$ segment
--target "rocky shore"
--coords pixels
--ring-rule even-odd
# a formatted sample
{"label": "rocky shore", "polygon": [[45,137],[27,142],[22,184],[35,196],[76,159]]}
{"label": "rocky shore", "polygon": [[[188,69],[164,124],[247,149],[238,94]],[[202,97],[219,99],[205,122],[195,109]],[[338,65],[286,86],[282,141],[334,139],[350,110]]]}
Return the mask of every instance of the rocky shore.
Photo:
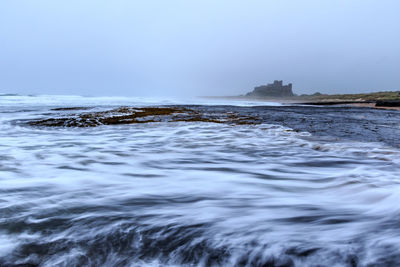
{"label": "rocky shore", "polygon": [[[197,123],[209,122],[222,125],[241,126],[239,125],[252,126],[261,124],[270,125],[280,125],[286,128],[290,132],[306,132],[315,137],[319,136],[330,139],[345,139],[366,142],[382,142],[391,146],[400,147],[400,141],[398,137],[400,133],[399,123],[400,119],[400,112],[393,110],[380,110],[373,108],[360,108],[349,105],[334,106],[328,105],[322,108],[314,105],[306,105],[266,106],[261,104],[257,106],[211,106],[193,105],[177,106],[139,107],[127,107],[115,108],[103,111],[96,111],[97,107],[80,109],[72,107],[68,108],[59,108],[47,111],[35,118],[13,120],[14,125],[43,128],[67,127],[72,128],[91,128],[111,125],[137,125],[180,122]],[[170,126],[175,127],[176,123]]]}
{"label": "rocky shore", "polygon": [[[236,112],[232,112],[227,110],[220,111],[216,110],[209,112],[199,109],[197,110],[185,107],[175,107],[124,107],[98,112],[86,112],[63,114],[55,114],[50,118],[32,120],[25,123],[28,125],[33,126],[60,127],[94,127],[104,125],[133,124],[141,123],[162,122],[207,122],[233,124],[255,124],[260,123],[258,119],[252,116],[240,114]],[[51,111],[72,111],[87,110],[91,108],[72,107],[67,108],[55,108]]]}

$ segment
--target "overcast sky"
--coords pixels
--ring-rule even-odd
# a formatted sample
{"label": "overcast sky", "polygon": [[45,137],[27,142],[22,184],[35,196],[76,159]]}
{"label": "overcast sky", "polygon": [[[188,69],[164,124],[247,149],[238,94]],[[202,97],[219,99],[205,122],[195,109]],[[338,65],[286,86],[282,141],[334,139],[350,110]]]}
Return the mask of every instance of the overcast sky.
{"label": "overcast sky", "polygon": [[318,91],[325,93],[364,92],[379,90],[400,90],[400,0],[394,0],[242,0],[142,0],[64,0],[0,0],[0,93],[45,94],[118,95],[142,96],[191,95],[237,95],[251,90],[255,86],[278,79],[293,83],[295,93],[311,93]]}

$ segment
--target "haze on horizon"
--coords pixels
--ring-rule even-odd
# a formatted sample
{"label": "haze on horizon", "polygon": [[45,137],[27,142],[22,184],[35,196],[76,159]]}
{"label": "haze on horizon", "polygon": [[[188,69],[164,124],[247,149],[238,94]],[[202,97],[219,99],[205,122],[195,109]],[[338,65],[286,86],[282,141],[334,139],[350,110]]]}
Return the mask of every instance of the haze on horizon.
{"label": "haze on horizon", "polygon": [[396,0],[348,0],[326,1],[315,0],[293,1],[286,0],[266,1],[212,0],[192,1],[178,0],[164,1],[158,0],[140,1],[118,0],[113,1],[93,0],[80,0],[58,1],[44,0],[28,1],[2,0],[0,6],[0,93],[155,96],[180,95],[236,95],[248,92],[255,86],[278,79],[293,83],[295,93],[350,93],[386,90],[400,90],[400,15],[400,2]]}

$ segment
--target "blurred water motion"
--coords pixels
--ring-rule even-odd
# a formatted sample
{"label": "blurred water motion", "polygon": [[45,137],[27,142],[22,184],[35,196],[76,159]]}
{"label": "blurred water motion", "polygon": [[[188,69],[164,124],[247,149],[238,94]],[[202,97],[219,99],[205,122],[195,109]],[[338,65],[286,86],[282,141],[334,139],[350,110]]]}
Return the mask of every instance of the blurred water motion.
{"label": "blurred water motion", "polygon": [[[8,99],[0,109],[0,265],[8,266],[29,264],[43,266],[171,266],[175,265],[230,266],[393,266],[400,264],[399,209],[400,193],[400,152],[391,138],[388,142],[367,141],[343,138],[338,135],[329,137],[293,129],[281,124],[267,122],[256,125],[233,125],[199,122],[167,122],[127,125],[102,126],[94,128],[62,128],[28,127],[17,122],[21,120],[67,114],[72,111],[50,111],[54,107],[61,107],[60,102],[35,104],[19,99],[13,103]],[[393,126],[387,126],[392,133],[400,120],[396,113],[356,109],[353,113],[347,110],[347,118],[361,116],[363,112],[371,112],[379,119],[391,114]],[[246,107],[244,111],[267,117],[273,110],[260,115],[260,108]],[[75,106],[93,105],[96,100],[75,100]],[[289,111],[295,107],[276,107],[287,113],[287,123],[294,118]],[[301,116],[313,116],[311,107],[303,110]],[[218,106],[228,111],[240,107]],[[200,106],[201,109],[212,110],[214,106]],[[341,132],[346,132],[345,123]]]}

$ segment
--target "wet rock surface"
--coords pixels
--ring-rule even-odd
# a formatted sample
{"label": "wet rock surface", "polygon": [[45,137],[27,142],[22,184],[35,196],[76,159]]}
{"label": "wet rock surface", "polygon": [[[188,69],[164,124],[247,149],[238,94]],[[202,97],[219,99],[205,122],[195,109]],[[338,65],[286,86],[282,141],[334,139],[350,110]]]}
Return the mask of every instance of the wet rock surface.
{"label": "wet rock surface", "polygon": [[372,142],[382,142],[388,145],[398,147],[400,146],[400,112],[392,110],[379,110],[370,108],[350,107],[323,107],[301,106],[271,107],[263,107],[242,108],[246,113],[256,117],[264,123],[283,125],[297,131],[303,131],[311,133],[313,136],[317,136],[336,139]]}
{"label": "wet rock surface", "polygon": [[[254,117],[247,115],[246,116],[224,110],[219,112],[214,111],[210,113],[203,109],[199,110],[183,107],[146,107],[142,108],[130,107],[123,107],[106,111],[86,113],[76,114],[70,114],[56,118],[51,118],[29,121],[27,125],[36,126],[61,127],[93,127],[103,125],[130,124],[139,123],[159,122],[166,121],[171,122],[176,121],[199,122],[228,123],[243,124],[249,124],[260,123],[260,121]],[[53,109],[54,111],[69,110],[76,110],[73,108],[63,109]]]}
{"label": "wet rock surface", "polygon": [[245,107],[231,106],[161,106],[159,107],[147,107],[143,108],[125,107],[98,112],[92,112],[64,113],[75,109],[52,109],[60,112],[45,118],[26,121],[23,123],[32,126],[61,127],[93,127],[103,125],[110,125],[144,123],[165,122],[206,122],[232,124],[236,125],[245,124],[276,124],[288,127],[296,131],[303,131],[308,132],[315,136],[320,136],[339,139],[346,139],[358,141],[383,142],[392,146],[400,147],[400,111],[378,110],[369,108],[347,107],[331,107],[295,106],[280,106],[276,107],[268,106]]}

